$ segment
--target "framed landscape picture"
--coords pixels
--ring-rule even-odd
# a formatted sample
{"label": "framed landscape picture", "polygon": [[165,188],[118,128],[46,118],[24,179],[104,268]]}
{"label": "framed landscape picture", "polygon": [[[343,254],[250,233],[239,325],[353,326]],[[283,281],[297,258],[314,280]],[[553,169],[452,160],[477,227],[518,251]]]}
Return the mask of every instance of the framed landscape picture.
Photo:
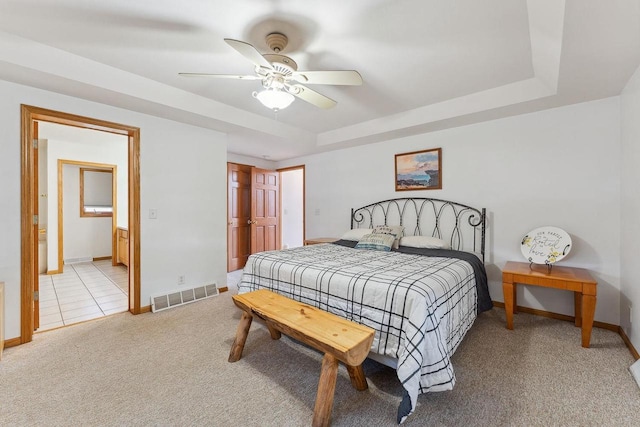
{"label": "framed landscape picture", "polygon": [[432,149],[395,155],[395,187],[396,191],[428,190],[433,189],[442,189],[441,148]]}

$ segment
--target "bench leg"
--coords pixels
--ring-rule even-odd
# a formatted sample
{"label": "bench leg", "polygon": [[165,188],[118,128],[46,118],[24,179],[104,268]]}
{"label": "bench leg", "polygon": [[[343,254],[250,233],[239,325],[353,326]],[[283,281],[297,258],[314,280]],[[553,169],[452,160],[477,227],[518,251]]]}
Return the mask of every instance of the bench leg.
{"label": "bench leg", "polygon": [[318,387],[314,410],[312,425],[314,427],[326,427],[330,425],[330,421],[332,409],[338,369],[338,360],[332,355],[325,353],[322,362],[321,372]]}
{"label": "bench leg", "polygon": [[241,319],[236,332],[236,336],[232,345],[229,356],[228,361],[233,362],[240,360],[249,330],[253,319],[252,315],[243,310]]}
{"label": "bench leg", "polygon": [[274,327],[271,322],[267,321],[266,320],[266,324],[270,334],[270,337],[274,340],[279,340],[281,337],[281,332]]}
{"label": "bench leg", "polygon": [[350,378],[352,384],[355,389],[359,391],[365,391],[368,387],[367,381],[363,370],[362,365],[354,366],[346,365]]}

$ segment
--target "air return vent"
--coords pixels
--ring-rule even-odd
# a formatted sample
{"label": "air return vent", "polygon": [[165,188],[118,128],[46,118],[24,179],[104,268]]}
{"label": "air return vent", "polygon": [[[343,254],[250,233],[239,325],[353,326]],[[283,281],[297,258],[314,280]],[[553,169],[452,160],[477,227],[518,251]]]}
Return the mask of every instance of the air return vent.
{"label": "air return vent", "polygon": [[152,312],[156,312],[167,309],[186,304],[218,295],[218,290],[215,284],[211,284],[194,288],[174,291],[169,293],[151,297]]}

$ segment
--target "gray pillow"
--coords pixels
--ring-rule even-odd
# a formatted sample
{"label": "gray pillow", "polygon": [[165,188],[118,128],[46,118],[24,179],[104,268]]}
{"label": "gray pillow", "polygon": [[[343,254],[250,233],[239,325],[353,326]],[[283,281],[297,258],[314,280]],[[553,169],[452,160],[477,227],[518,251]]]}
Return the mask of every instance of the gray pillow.
{"label": "gray pillow", "polygon": [[390,251],[392,247],[395,237],[391,234],[380,234],[372,233],[364,236],[359,240],[355,247],[357,249],[373,250],[386,251]]}

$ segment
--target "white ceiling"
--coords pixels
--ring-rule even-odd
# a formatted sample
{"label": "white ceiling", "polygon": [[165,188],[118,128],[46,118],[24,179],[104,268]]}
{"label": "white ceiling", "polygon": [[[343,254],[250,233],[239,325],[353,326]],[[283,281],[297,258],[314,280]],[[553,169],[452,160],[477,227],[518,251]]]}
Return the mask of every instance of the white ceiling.
{"label": "white ceiling", "polygon": [[[120,0],[0,0],[0,78],[229,133],[229,152],[279,160],[310,153],[385,140],[619,94],[640,62],[640,0],[334,0],[312,1],[276,0],[166,0],[144,1]],[[274,31],[285,33],[291,41],[283,53],[294,58],[301,70],[357,69],[362,74],[364,86],[315,86],[311,87],[337,101],[337,107],[324,111],[299,99],[276,115],[250,96],[261,84],[257,81],[201,79],[178,77],[179,72],[251,74],[254,66],[224,42],[223,37],[247,41],[264,53],[268,51],[263,37]]]}

